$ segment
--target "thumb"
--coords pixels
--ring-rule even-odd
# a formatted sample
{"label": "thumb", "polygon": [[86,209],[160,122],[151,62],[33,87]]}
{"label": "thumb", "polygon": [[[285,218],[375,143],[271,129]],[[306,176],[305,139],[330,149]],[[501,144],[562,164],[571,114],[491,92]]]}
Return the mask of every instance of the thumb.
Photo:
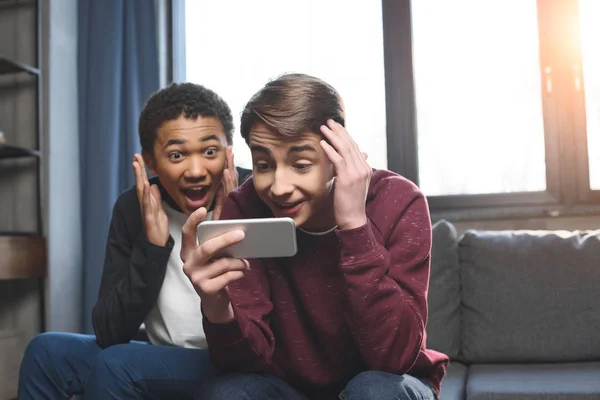
{"label": "thumb", "polygon": [[182,229],[182,238],[180,256],[183,262],[184,262],[189,258],[190,254],[194,251],[197,246],[197,232],[196,234],[197,225],[204,220],[207,214],[206,208],[202,207],[190,214]]}

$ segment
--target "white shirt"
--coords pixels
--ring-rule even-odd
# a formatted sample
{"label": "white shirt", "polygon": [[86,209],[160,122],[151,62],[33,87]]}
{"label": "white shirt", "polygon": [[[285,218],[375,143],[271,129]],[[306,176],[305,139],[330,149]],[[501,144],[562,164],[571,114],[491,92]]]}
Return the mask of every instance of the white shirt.
{"label": "white shirt", "polygon": [[[175,242],[167,265],[165,276],[157,301],[145,320],[146,331],[152,344],[159,345],[166,345],[189,348],[208,348],[202,324],[201,301],[193,286],[183,271],[183,263],[180,257],[182,234],[182,228],[188,216],[171,208],[167,203],[163,201],[163,208],[168,217],[169,232]],[[205,218],[209,221],[212,217],[212,211]]]}

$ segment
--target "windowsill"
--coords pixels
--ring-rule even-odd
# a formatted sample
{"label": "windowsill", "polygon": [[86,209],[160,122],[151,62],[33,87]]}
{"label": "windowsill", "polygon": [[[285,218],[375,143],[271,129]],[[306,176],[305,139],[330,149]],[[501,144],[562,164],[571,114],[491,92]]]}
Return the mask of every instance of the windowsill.
{"label": "windowsill", "polygon": [[524,219],[537,218],[555,218],[593,216],[600,216],[600,204],[555,205],[547,205],[517,206],[511,207],[507,206],[495,207],[476,207],[459,209],[431,210],[431,217],[433,222],[442,219],[453,221],[471,221],[494,220]]}

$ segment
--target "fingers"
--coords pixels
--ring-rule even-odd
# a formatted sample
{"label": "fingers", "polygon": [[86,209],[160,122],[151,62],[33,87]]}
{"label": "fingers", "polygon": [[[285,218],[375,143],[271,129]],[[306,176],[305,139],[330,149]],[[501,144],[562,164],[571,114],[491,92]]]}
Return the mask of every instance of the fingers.
{"label": "fingers", "polygon": [[136,153],[135,155],[134,153],[134,168],[136,180],[136,185],[138,182],[143,186],[144,182],[148,182],[148,177],[143,158],[140,154]]}
{"label": "fingers", "polygon": [[219,220],[222,212],[223,206],[223,204],[226,198],[225,189],[223,182],[218,186],[216,193],[214,202],[213,215],[213,219],[215,220]]}
{"label": "fingers", "polygon": [[229,193],[235,189],[238,185],[237,174],[233,161],[233,157],[232,146],[227,146],[227,168],[223,172],[222,181],[217,189],[214,202],[213,219],[218,220],[221,216],[223,205]]}
{"label": "fingers", "polygon": [[206,282],[204,290],[202,289],[205,293],[209,293],[211,294],[216,293],[225,288],[232,282],[236,280],[240,279],[244,277],[244,271],[230,271]]}
{"label": "fingers", "polygon": [[156,201],[158,205],[161,205],[161,195],[160,190],[156,184],[154,184],[150,186],[150,190],[149,193],[154,201]]}
{"label": "fingers", "polygon": [[198,263],[205,264],[215,257],[218,252],[224,249],[242,241],[245,237],[244,231],[238,230],[234,230],[206,241],[199,246],[198,251]]}
{"label": "fingers", "polygon": [[344,160],[336,151],[331,145],[324,140],[320,140],[320,144],[327,156],[334,166],[336,171],[339,171],[346,166],[344,166]]}
{"label": "fingers", "polygon": [[148,216],[147,210],[150,210],[152,206],[152,197],[150,191],[150,186],[148,182],[143,183],[142,194],[142,215],[145,220]]}
{"label": "fingers", "polygon": [[156,220],[156,215],[160,208],[162,208],[160,191],[157,185],[150,185],[147,181],[144,185],[143,197],[142,202],[142,214],[144,219],[146,223],[150,223]]}
{"label": "fingers", "polygon": [[230,170],[225,170],[223,176],[223,181],[224,185],[223,185],[226,191],[226,194],[228,194],[232,191],[237,187],[237,183],[235,183],[236,180],[234,172],[233,176]]}
{"label": "fingers", "polygon": [[207,278],[212,279],[231,271],[246,271],[248,267],[247,261],[242,259],[223,258],[212,262],[204,272],[205,272]]}
{"label": "fingers", "polygon": [[340,124],[330,119],[327,121],[327,125],[321,126],[321,131],[331,144],[330,145],[343,160],[343,165],[341,162],[336,168],[346,166],[348,169],[358,171],[369,167],[366,161],[368,155],[360,150],[357,144],[350,136],[344,127]]}
{"label": "fingers", "polygon": [[228,286],[232,282],[236,280],[240,279],[244,277],[244,271],[235,270],[224,273],[212,279],[205,279],[202,277],[199,278],[193,275],[189,278],[195,288],[203,295],[216,295]]}
{"label": "fingers", "polygon": [[215,255],[221,250],[241,241],[245,236],[244,232],[240,230],[236,230],[224,234],[204,242],[193,252],[188,255],[188,260],[184,262],[183,271],[190,280],[200,295],[200,296],[217,294],[233,281],[242,278],[246,271],[250,269],[248,261],[243,259],[226,258],[214,259]]}
{"label": "fingers", "polygon": [[137,154],[134,154],[134,160],[132,164],[133,165],[136,182],[136,190],[140,204],[142,201],[142,196],[143,196],[145,180],[143,178],[143,158],[140,164],[141,155]]}
{"label": "fingers", "polygon": [[198,224],[206,219],[207,212],[206,208],[202,207],[192,213],[188,218],[182,228],[182,243],[181,247],[180,256],[183,262],[184,262],[189,258],[191,253],[196,249],[197,245],[197,234],[196,230]]}
{"label": "fingers", "polygon": [[355,144],[343,127],[339,124],[333,120],[329,119],[326,125],[321,125],[321,131],[328,140],[332,147],[343,157],[350,153]]}
{"label": "fingers", "polygon": [[250,269],[248,261],[243,259],[222,258],[200,268],[191,268],[188,264],[184,264],[184,272],[188,277],[194,286],[203,294],[216,294],[222,290],[230,283],[235,280],[242,278],[246,271]]}
{"label": "fingers", "polygon": [[233,164],[233,155],[232,146],[230,145],[229,144],[226,148],[226,168],[231,168],[231,167]]}
{"label": "fingers", "polygon": [[[354,167],[354,162],[351,156],[350,146],[347,139],[345,141],[343,136],[336,132],[328,126],[322,124],[321,131],[328,141],[327,143],[330,148],[328,153],[327,150],[327,146],[322,146],[330,158],[338,173],[342,173],[345,169]],[[331,151],[333,149],[339,157],[336,157]],[[330,120],[326,121],[329,125]]]}
{"label": "fingers", "polygon": [[231,181],[230,187],[225,187],[229,192],[234,189],[238,186],[238,179],[237,172],[235,167],[234,158],[234,154],[231,146],[227,146],[227,170],[229,174],[230,178],[230,183]]}

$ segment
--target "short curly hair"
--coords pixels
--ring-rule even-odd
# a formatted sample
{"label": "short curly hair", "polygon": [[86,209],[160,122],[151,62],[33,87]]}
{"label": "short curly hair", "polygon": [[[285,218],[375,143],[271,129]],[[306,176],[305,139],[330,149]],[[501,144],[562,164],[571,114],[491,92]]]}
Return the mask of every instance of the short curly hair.
{"label": "short curly hair", "polygon": [[153,155],[153,148],[157,135],[158,129],[164,122],[177,119],[182,115],[189,119],[194,119],[199,116],[206,117],[214,117],[220,120],[223,126],[226,139],[228,144],[232,144],[232,139],[234,127],[231,111],[228,105],[221,97],[211,90],[203,86],[191,83],[174,83],[154,93],[147,101],[140,115],[139,122],[139,136],[142,149]]}

